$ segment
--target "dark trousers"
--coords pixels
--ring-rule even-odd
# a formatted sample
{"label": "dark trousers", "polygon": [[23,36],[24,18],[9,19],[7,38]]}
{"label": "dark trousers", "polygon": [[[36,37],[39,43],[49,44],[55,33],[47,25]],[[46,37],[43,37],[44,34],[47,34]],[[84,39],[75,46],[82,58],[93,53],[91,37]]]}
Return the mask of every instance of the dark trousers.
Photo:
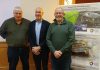
{"label": "dark trousers", "polygon": [[71,53],[66,53],[64,54],[58,59],[55,58],[53,54],[51,54],[51,58],[52,70],[70,70],[71,64]]}
{"label": "dark trousers", "polygon": [[18,47],[10,47],[9,45],[8,50],[8,58],[9,66],[9,70],[16,70],[16,67],[18,63],[19,59],[19,57],[20,57],[22,64],[23,70],[29,70],[29,48],[27,47],[20,48]]}
{"label": "dark trousers", "polygon": [[33,53],[34,63],[35,61],[36,70],[48,70],[48,64],[49,52],[40,52],[42,53],[38,55],[34,55]]}

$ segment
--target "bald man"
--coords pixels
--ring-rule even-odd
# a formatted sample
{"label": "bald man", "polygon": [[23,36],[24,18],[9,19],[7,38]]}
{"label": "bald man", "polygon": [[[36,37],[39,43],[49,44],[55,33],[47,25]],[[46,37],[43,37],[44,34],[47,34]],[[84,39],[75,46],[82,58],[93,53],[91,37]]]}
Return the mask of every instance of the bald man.
{"label": "bald man", "polygon": [[62,8],[59,7],[55,9],[55,13],[54,14],[55,18],[54,21],[50,26],[48,30],[47,37],[46,36],[48,46],[51,52],[51,56],[52,70],[70,70],[71,60],[71,46],[74,40],[75,34],[74,28],[72,24],[73,23],[71,23],[66,20],[65,20],[64,16],[64,12]]}
{"label": "bald man", "polygon": [[30,21],[22,17],[22,12],[23,14],[21,7],[15,7],[13,11],[13,13],[14,17],[8,18],[10,19],[5,20],[0,29],[0,35],[4,38],[5,38],[8,45],[8,53],[7,51],[8,55],[9,69],[10,70],[16,70],[16,67],[18,63],[19,58],[21,59],[23,70],[29,70],[29,47],[27,47],[27,38],[28,40],[27,36],[28,38],[28,32],[27,34],[28,30]]}
{"label": "bald man", "polygon": [[29,40],[31,48],[32,48],[33,56],[35,62],[36,70],[48,70],[48,60],[49,48],[47,47],[46,40],[46,36],[48,28],[50,23],[42,18],[43,14],[44,13],[42,8],[41,7],[37,7],[35,11],[35,20],[32,21],[29,28]]}

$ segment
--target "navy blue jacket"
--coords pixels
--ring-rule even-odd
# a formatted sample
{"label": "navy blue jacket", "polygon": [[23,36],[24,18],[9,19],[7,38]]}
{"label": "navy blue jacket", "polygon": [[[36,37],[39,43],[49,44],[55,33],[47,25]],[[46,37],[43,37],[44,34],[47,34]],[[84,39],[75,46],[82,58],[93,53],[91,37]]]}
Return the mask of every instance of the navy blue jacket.
{"label": "navy blue jacket", "polygon": [[[47,33],[50,23],[48,21],[44,20],[42,20],[42,23],[40,33],[39,44],[42,50],[46,51],[50,49],[47,47],[46,41],[46,37]],[[36,39],[36,35],[35,28],[36,20],[34,20],[30,23],[29,32],[29,42],[31,47],[37,46]]]}

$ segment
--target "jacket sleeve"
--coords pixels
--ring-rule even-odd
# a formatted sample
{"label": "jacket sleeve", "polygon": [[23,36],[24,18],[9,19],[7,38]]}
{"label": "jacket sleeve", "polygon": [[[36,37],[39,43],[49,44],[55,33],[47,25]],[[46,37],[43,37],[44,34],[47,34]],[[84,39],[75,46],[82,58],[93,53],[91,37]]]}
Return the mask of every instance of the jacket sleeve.
{"label": "jacket sleeve", "polygon": [[44,39],[40,44],[41,47],[45,47],[46,43],[46,39],[47,33],[50,23],[48,22],[46,22],[46,28],[44,34],[45,32],[44,37]]}
{"label": "jacket sleeve", "polygon": [[49,27],[46,38],[47,42],[47,44],[51,52],[54,53],[55,49],[53,46],[52,42],[51,41],[52,31],[51,33],[52,30],[51,29],[52,25],[51,27],[52,23]]}
{"label": "jacket sleeve", "polygon": [[4,21],[0,28],[0,33],[1,37],[5,39],[7,36],[7,21]]}
{"label": "jacket sleeve", "polygon": [[65,51],[68,51],[69,47],[70,49],[75,39],[75,32],[74,27],[72,23],[69,23],[68,32],[68,40],[62,48],[60,49],[63,54]]}
{"label": "jacket sleeve", "polygon": [[32,31],[32,21],[29,26],[28,35],[28,42],[30,45],[30,47],[33,47],[34,45],[34,41]]}

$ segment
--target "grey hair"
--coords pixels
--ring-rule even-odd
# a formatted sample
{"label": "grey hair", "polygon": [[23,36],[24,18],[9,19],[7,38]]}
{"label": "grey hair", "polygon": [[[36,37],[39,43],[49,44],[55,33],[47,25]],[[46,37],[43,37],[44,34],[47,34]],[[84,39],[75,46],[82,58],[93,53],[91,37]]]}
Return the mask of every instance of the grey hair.
{"label": "grey hair", "polygon": [[64,13],[64,12],[63,8],[59,7],[58,6],[55,10],[56,13],[56,10],[60,9],[63,13]]}
{"label": "grey hair", "polygon": [[22,8],[20,6],[16,6],[15,8],[14,6],[13,12],[20,11],[22,11]]}

